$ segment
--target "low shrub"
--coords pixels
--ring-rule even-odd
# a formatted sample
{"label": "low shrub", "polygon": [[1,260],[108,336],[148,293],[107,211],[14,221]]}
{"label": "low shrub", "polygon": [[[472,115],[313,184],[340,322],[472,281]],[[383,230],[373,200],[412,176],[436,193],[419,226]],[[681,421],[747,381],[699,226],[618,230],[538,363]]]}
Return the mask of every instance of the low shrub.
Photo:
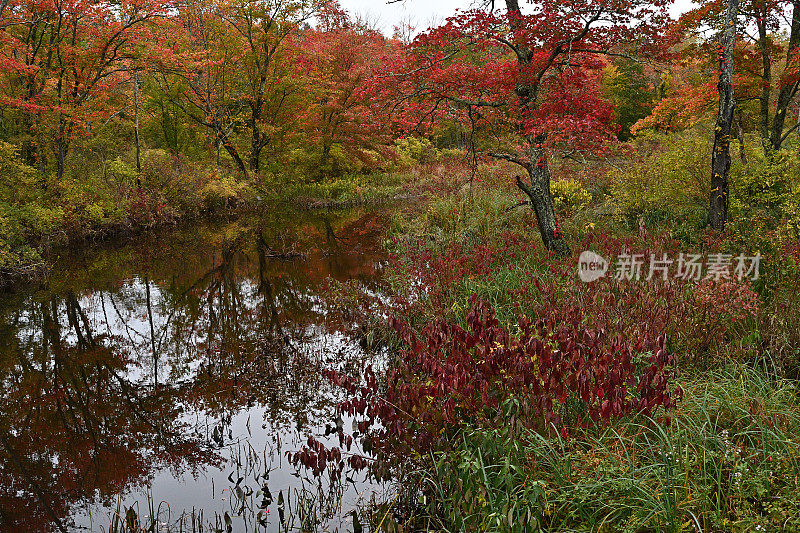
{"label": "low shrub", "polygon": [[253,194],[252,190],[248,183],[238,180],[231,176],[215,176],[207,181],[206,185],[199,192],[203,204],[207,210],[211,210],[234,207],[236,204],[251,198]]}
{"label": "low shrub", "polygon": [[18,220],[10,219],[3,211],[2,205],[0,205],[0,285],[4,284],[5,278],[12,278],[29,277],[43,269],[43,262],[39,253],[27,243],[25,233]]}
{"label": "low shrub", "polygon": [[592,195],[583,187],[581,183],[573,179],[563,179],[552,182],[551,187],[551,191],[553,198],[554,206],[557,210],[570,212],[574,210],[579,210],[584,209],[589,206],[592,200]]}
{"label": "low shrub", "polygon": [[[337,406],[341,416],[352,416],[365,452],[372,454],[371,473],[382,478],[389,469],[411,457],[437,450],[461,428],[493,427],[509,421],[503,419],[503,404],[513,398],[521,408],[514,422],[545,436],[555,431],[564,439],[577,429],[605,423],[634,413],[651,414],[672,408],[682,392],[674,386],[674,360],[666,349],[665,337],[628,339],[586,328],[579,319],[567,322],[547,316],[534,323],[522,317],[514,334],[498,324],[493,308],[484,301],[474,299],[467,317],[468,329],[440,320],[429,324],[422,335],[416,335],[406,323],[395,320],[393,326],[406,347],[388,370],[383,385],[369,366],[362,383],[332,369],[325,372],[332,382],[348,391],[348,398]],[[310,467],[318,475],[328,468],[340,472],[344,465],[339,448],[327,449],[312,438],[304,449],[290,457],[292,461]],[[347,459],[352,468],[359,469],[371,464],[368,458],[357,453]],[[340,444],[350,452],[354,439],[339,429]]]}
{"label": "low shrub", "polygon": [[708,176],[711,147],[708,133],[701,128],[696,128],[677,135],[641,134],[637,141],[640,146],[631,161],[626,161],[624,167],[611,171],[611,202],[617,216],[626,221],[631,228],[636,228],[641,218],[649,228],[665,223],[670,226],[685,225],[700,227],[704,225],[709,194]]}
{"label": "low shrub", "polygon": [[422,164],[431,163],[439,159],[440,153],[430,140],[420,137],[408,136],[395,140],[395,148],[398,158],[398,164],[401,166],[410,166],[416,164]]}

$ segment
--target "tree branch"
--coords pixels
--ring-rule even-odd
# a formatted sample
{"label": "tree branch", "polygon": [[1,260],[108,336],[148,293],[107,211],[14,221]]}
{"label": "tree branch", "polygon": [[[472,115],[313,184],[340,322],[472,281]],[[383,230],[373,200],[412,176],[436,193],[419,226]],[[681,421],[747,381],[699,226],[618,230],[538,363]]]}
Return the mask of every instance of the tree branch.
{"label": "tree branch", "polygon": [[487,154],[492,158],[508,161],[516,164],[523,167],[530,172],[531,166],[530,162],[524,160],[516,156],[510,154],[504,153],[491,152]]}

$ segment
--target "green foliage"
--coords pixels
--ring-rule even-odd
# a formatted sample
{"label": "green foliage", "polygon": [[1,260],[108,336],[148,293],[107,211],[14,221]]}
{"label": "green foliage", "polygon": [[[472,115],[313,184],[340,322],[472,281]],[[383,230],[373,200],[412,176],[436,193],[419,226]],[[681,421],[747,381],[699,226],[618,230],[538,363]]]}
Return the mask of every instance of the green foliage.
{"label": "green foliage", "polygon": [[732,176],[729,224],[732,245],[766,253],[777,251],[779,241],[776,237],[776,231],[786,237],[791,238],[800,220],[797,211],[800,176],[797,169],[800,162],[796,154],[785,151],[776,152],[767,157],[760,150],[749,155],[749,162],[741,172]]}
{"label": "green foliage", "polygon": [[641,135],[637,140],[640,154],[631,161],[626,161],[623,167],[610,172],[611,181],[612,205],[617,216],[635,228],[641,217],[648,228],[663,223],[672,226],[681,226],[696,229],[705,225],[709,191],[710,146],[710,134],[700,127],[680,134],[664,135],[650,133]]}
{"label": "green foliage", "polygon": [[71,178],[66,179],[56,185],[64,211],[65,221],[74,231],[89,229],[96,230],[99,225],[123,223],[129,208],[129,201],[121,197],[115,189],[110,187],[100,176],[88,176],[83,179]]}
{"label": "green foliage", "polygon": [[0,203],[0,274],[15,276],[28,275],[41,268],[42,259],[38,252],[26,243],[25,231],[19,220],[15,219],[4,211],[4,206]]}
{"label": "green foliage", "polygon": [[234,206],[239,201],[251,198],[253,194],[251,188],[248,183],[238,180],[232,176],[221,176],[210,179],[200,192],[201,197],[204,204],[207,209],[215,209]]}
{"label": "green foliage", "polygon": [[618,59],[604,70],[602,80],[603,94],[615,105],[615,119],[620,128],[618,135],[619,140],[626,141],[631,138],[631,128],[635,123],[649,114],[653,107],[654,92],[650,87],[650,83],[645,76],[643,67],[641,63],[630,59]]}
{"label": "green foliage", "polygon": [[784,234],[790,239],[800,239],[800,182],[787,194],[783,207],[783,212],[785,216],[785,224],[783,228]]}
{"label": "green foliage", "polygon": [[2,178],[0,182],[0,201],[18,204],[39,199],[41,195],[41,185],[37,170],[25,164],[19,159],[20,154],[19,147],[6,142],[0,141],[0,174]]}
{"label": "green foliage", "polygon": [[109,162],[108,171],[119,180],[123,183],[133,184],[138,176],[138,173],[134,167],[125,162],[119,157]]}
{"label": "green foliage", "polygon": [[401,166],[410,166],[416,163],[429,163],[437,160],[440,156],[439,152],[432,142],[425,138],[409,136],[395,140],[395,150],[398,156],[398,164]]}
{"label": "green foliage", "polygon": [[31,203],[20,206],[9,213],[13,213],[33,236],[42,236],[57,230],[63,222],[64,216],[64,210],[61,206],[45,207],[36,203]]}
{"label": "green foliage", "polygon": [[45,208],[42,204],[44,194],[37,170],[19,161],[19,150],[17,146],[0,141],[0,214],[0,274],[23,275],[39,269],[42,261],[37,251],[27,241],[49,231],[59,224],[64,214],[58,209]]}
{"label": "green foliage", "polygon": [[421,505],[426,514],[427,530],[434,528],[447,531],[538,531],[546,523],[549,511],[546,482],[530,477],[526,469],[529,451],[515,433],[513,421],[519,406],[512,397],[503,404],[504,414],[511,423],[494,429],[463,430],[453,444],[453,451],[434,453],[428,470],[423,474]]}
{"label": "green foliage", "polygon": [[434,199],[429,203],[423,216],[414,221],[413,232],[431,235],[442,241],[479,240],[484,241],[489,240],[503,230],[517,215],[508,211],[513,205],[513,200],[494,189],[473,186],[472,192],[467,186],[455,194]]}
{"label": "green foliage", "polygon": [[401,175],[393,172],[374,172],[369,174],[354,173],[315,182],[295,181],[286,176],[274,176],[258,184],[258,191],[261,198],[276,202],[288,201],[301,208],[322,207],[342,207],[383,202],[397,197],[401,192]]}
{"label": "green foliage", "polygon": [[321,149],[298,148],[291,151],[288,156],[289,166],[292,170],[292,177],[297,176],[308,181],[322,181],[327,178],[341,177],[347,174],[361,172],[365,167],[364,162],[348,153],[339,144],[333,144],[325,155]]}
{"label": "green foliage", "polygon": [[732,182],[731,209],[732,214],[745,214],[749,211],[756,210],[764,210],[768,213],[779,218],[792,191],[792,180],[797,177],[797,168],[799,161],[795,155],[783,151],[772,154],[770,158],[760,155],[745,168],[741,174],[733,176]]}
{"label": "green foliage", "polygon": [[582,185],[579,181],[572,179],[562,179],[552,182],[551,187],[551,191],[555,208],[560,211],[571,211],[584,209],[589,206],[592,200],[592,196]]}
{"label": "green foliage", "polygon": [[200,177],[201,172],[191,167],[165,150],[159,149],[144,150],[141,156],[141,163],[142,169],[141,178],[143,187],[158,191],[165,196],[170,204],[178,206],[183,210],[193,209],[198,203],[198,193],[205,184]]}

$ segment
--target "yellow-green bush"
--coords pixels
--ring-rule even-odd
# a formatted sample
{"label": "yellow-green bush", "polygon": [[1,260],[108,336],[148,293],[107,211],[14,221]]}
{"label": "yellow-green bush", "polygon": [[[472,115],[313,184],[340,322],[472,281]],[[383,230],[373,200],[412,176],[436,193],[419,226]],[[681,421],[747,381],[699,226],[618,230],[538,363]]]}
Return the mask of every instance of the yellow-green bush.
{"label": "yellow-green bush", "polygon": [[30,203],[18,207],[15,211],[21,222],[31,232],[36,235],[45,235],[57,229],[63,224],[64,214],[64,209],[60,206],[44,207],[37,203]]}
{"label": "yellow-green bush", "polygon": [[[353,154],[349,153],[338,144],[333,144],[329,150],[327,156],[323,157],[321,148],[310,149],[302,148],[295,149],[290,152],[288,158],[288,166],[292,178],[303,177],[307,181],[317,181],[325,177],[336,177],[351,173],[362,172],[365,168],[365,163]],[[365,158],[373,158],[371,154]]]}
{"label": "yellow-green bush", "polygon": [[[44,181],[40,177],[38,171],[19,160],[19,149],[14,145],[4,142],[0,142],[0,196],[0,214],[4,217],[5,223],[4,228],[7,234],[14,228],[14,233],[36,237],[49,233],[63,222],[64,210],[51,202],[45,207],[49,199],[45,198]],[[7,235],[6,242],[10,242]]]}
{"label": "yellow-green bush", "polygon": [[779,217],[792,192],[792,183],[796,178],[798,162],[797,156],[792,153],[783,151],[772,154],[769,159],[759,154],[737,175],[732,175],[731,182],[731,212],[736,213],[742,210],[765,209],[771,214]]}
{"label": "yellow-green bush", "polygon": [[588,207],[592,199],[592,195],[583,187],[581,183],[573,179],[561,179],[551,183],[551,191],[553,198],[554,205],[557,210],[580,210]]}
{"label": "yellow-green bush", "polygon": [[60,203],[63,207],[64,216],[72,226],[87,228],[104,224],[117,223],[124,221],[127,217],[129,209],[129,202],[125,195],[125,191],[112,188],[103,178],[91,175],[80,178],[68,178],[57,184],[57,191]]}
{"label": "yellow-green bush", "polygon": [[395,150],[398,156],[398,164],[401,166],[410,166],[416,163],[427,163],[435,161],[439,158],[439,153],[435,146],[428,139],[410,136],[395,140]]}
{"label": "yellow-green bush", "polygon": [[238,180],[231,176],[221,176],[210,179],[200,192],[203,202],[207,209],[213,209],[231,206],[240,201],[248,199],[252,195],[252,191],[250,187],[246,182]]}
{"label": "yellow-green bush", "polygon": [[799,162],[796,153],[784,151],[774,153],[767,157],[760,150],[750,156],[749,162],[741,172],[731,176],[729,223],[728,228],[732,236],[732,243],[763,251],[772,250],[777,243],[774,237],[776,228],[782,237],[792,237],[797,235],[797,229],[800,224],[800,183],[797,172]]}
{"label": "yellow-green bush", "polygon": [[40,198],[42,191],[42,184],[39,179],[37,170],[23,163],[19,158],[19,147],[6,142],[0,141],[0,187],[0,200],[13,204],[28,202]]}
{"label": "yellow-green bush", "polygon": [[0,203],[0,275],[10,274],[15,275],[24,274],[36,268],[42,261],[38,252],[26,243],[24,231],[18,221],[4,212],[3,205]]}
{"label": "yellow-green bush", "polygon": [[108,171],[122,182],[131,184],[135,182],[138,173],[134,167],[125,162],[119,157],[108,163]]}
{"label": "yellow-green bush", "polygon": [[624,167],[610,172],[612,183],[612,204],[618,217],[634,224],[641,216],[648,225],[665,220],[674,220],[680,223],[690,221],[701,225],[708,201],[711,146],[709,133],[704,128],[697,128],[678,134],[665,135],[650,133],[642,133],[637,140],[639,155],[626,162]]}
{"label": "yellow-green bush", "polygon": [[787,194],[783,208],[784,221],[781,230],[783,236],[793,239],[800,239],[800,184],[798,184]]}

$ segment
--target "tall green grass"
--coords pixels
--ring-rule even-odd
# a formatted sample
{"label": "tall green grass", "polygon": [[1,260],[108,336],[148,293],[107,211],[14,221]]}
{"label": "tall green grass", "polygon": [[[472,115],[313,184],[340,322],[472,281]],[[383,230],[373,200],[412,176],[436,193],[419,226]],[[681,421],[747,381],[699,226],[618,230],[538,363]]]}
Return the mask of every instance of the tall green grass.
{"label": "tall green grass", "polygon": [[628,419],[605,428],[590,428],[568,438],[547,437],[522,429],[516,421],[523,415],[513,399],[506,402],[503,417],[494,428],[467,428],[452,442],[453,450],[433,454],[421,476],[420,521],[425,528],[443,531],[617,531],[624,532],[733,531],[800,531],[800,447],[796,440],[800,426],[800,406],[795,385],[775,378],[766,370],[737,365],[684,382],[685,398],[670,420]]}

